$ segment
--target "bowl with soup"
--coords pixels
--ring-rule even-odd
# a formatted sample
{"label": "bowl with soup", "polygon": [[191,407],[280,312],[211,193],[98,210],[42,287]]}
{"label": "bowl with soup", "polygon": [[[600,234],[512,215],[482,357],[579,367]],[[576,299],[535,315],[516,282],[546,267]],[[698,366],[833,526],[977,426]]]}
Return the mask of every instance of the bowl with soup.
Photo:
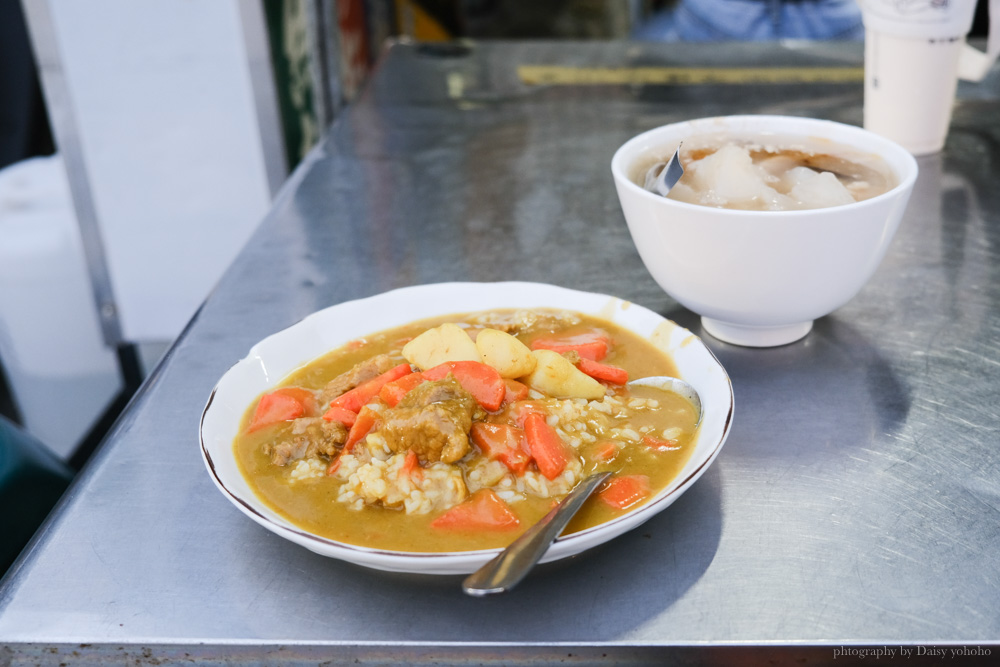
{"label": "bowl with soup", "polygon": [[[621,207],[641,259],[657,283],[680,304],[701,316],[702,326],[713,337],[739,345],[765,347],[791,343],[807,335],[815,320],[846,304],[861,290],[880,264],[901,221],[917,175],[917,163],[907,151],[891,141],[857,127],[829,121],[795,117],[747,115],[698,119],[658,127],[628,140],[613,155],[611,167]],[[665,197],[646,188],[647,181],[679,146],[684,175]]]}
{"label": "bowl with soup", "polygon": [[[731,386],[725,370],[697,336],[645,308],[614,297],[533,283],[448,283],[405,288],[327,308],[260,342],[222,377],[208,401],[201,420],[202,456],[216,486],[240,511],[269,530],[314,552],[376,569],[427,574],[465,574],[477,569],[544,515],[586,475],[607,470],[613,473],[551,547],[543,562],[574,555],[629,531],[664,509],[696,481],[716,458],[729,432],[734,408]],[[704,409],[699,423],[687,398],[652,387],[629,387],[628,381],[649,376],[682,377],[698,390]]]}

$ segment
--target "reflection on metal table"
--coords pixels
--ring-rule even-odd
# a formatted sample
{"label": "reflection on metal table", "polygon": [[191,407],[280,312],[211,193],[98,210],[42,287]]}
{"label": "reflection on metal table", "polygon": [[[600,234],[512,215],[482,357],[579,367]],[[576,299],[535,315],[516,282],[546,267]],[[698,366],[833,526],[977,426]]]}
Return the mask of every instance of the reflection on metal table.
{"label": "reflection on metal table", "polygon": [[[688,118],[735,113],[779,113],[861,124],[861,51],[855,44],[689,46],[538,42],[436,47],[394,45],[365,93],[339,120],[279,194],[272,211],[0,587],[0,658],[14,662],[119,659],[410,662],[600,662],[604,657],[653,662],[668,656],[688,661],[733,660],[754,649],[778,661],[794,655],[826,663],[843,647],[924,647],[982,647],[1000,642],[1000,407],[1000,70],[975,88],[962,86],[945,152],[919,160],[920,177],[901,228],[876,275],[854,300],[824,319],[800,342],[770,350],[733,347],[702,333],[698,318],[665,295],[646,272],[626,230],[608,166],[613,151],[629,137],[654,126]],[[243,517],[215,490],[198,454],[198,417],[217,379],[257,341],[326,306],[406,285],[450,281],[512,280],[544,282],[614,295],[644,305],[701,334],[732,377],[737,406],[733,430],[716,464],[676,503],[638,529],[568,562],[543,567],[508,596],[468,599],[456,579],[385,574],[322,557],[281,539]]]}

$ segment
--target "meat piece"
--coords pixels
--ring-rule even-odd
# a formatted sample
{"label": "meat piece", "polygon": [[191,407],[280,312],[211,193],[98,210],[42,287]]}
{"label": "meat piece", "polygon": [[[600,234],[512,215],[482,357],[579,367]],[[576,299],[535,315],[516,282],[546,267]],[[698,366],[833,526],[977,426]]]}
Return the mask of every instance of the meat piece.
{"label": "meat piece", "polygon": [[581,360],[581,354],[576,350],[567,350],[569,351],[560,352],[562,356],[575,366],[579,364]]}
{"label": "meat piece", "polygon": [[477,407],[476,401],[452,376],[442,380],[426,382],[411,390],[396,407],[385,410],[382,414],[382,424],[379,430],[391,451],[396,452],[415,451],[422,463],[444,462],[451,463],[459,460],[471,449],[468,436]]}
{"label": "meat piece", "polygon": [[348,431],[342,423],[335,421],[329,421],[319,418],[300,418],[293,421],[291,435],[283,439],[266,445],[265,453],[271,457],[272,464],[282,466],[289,462],[303,458],[311,458],[321,454],[330,457],[334,456],[347,440]]}
{"label": "meat piece", "polygon": [[580,320],[579,316],[568,311],[528,310],[519,310],[515,311],[507,311],[491,312],[480,316],[475,319],[476,324],[487,327],[500,330],[513,335],[525,334],[539,330],[553,331],[573,325],[578,324]]}
{"label": "meat piece", "polygon": [[331,401],[348,391],[363,383],[368,381],[387,371],[397,364],[388,354],[380,354],[357,364],[349,370],[339,375],[328,383],[323,389],[320,396],[320,405],[328,406]]}

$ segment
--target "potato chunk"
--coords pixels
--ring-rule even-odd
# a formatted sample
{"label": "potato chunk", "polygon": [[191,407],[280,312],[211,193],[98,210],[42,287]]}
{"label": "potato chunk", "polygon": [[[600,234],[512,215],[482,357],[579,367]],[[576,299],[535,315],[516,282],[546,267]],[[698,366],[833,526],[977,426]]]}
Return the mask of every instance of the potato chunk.
{"label": "potato chunk", "polygon": [[600,399],[605,395],[605,389],[602,384],[580,371],[568,360],[558,353],[550,350],[539,349],[531,352],[536,361],[535,368],[525,381],[531,388],[557,398],[584,398],[589,400]]}
{"label": "potato chunk", "polygon": [[453,323],[445,323],[425,331],[407,343],[401,351],[407,361],[423,371],[448,361],[481,361],[479,350],[466,331]]}
{"label": "potato chunk", "polygon": [[516,378],[529,374],[534,370],[536,363],[530,349],[514,336],[496,329],[487,328],[480,331],[476,338],[475,344],[481,356],[482,362],[494,368],[505,378]]}

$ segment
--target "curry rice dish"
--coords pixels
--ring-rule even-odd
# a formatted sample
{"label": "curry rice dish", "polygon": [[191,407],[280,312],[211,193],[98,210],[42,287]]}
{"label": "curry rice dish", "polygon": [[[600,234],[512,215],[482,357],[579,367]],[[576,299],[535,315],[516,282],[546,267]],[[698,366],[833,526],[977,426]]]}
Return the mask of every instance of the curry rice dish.
{"label": "curry rice dish", "polygon": [[572,312],[548,310],[508,310],[441,317],[405,325],[356,340],[303,366],[247,409],[233,446],[238,464],[255,493],[276,512],[307,531],[340,542],[378,549],[408,552],[462,551],[503,547],[541,517],[583,477],[597,470],[615,471],[567,527],[568,534],[602,523],[646,502],[679,474],[694,448],[696,417],[692,404],[677,394],[651,387],[625,387],[630,378],[679,374],[670,357],[636,334],[604,320]]}

